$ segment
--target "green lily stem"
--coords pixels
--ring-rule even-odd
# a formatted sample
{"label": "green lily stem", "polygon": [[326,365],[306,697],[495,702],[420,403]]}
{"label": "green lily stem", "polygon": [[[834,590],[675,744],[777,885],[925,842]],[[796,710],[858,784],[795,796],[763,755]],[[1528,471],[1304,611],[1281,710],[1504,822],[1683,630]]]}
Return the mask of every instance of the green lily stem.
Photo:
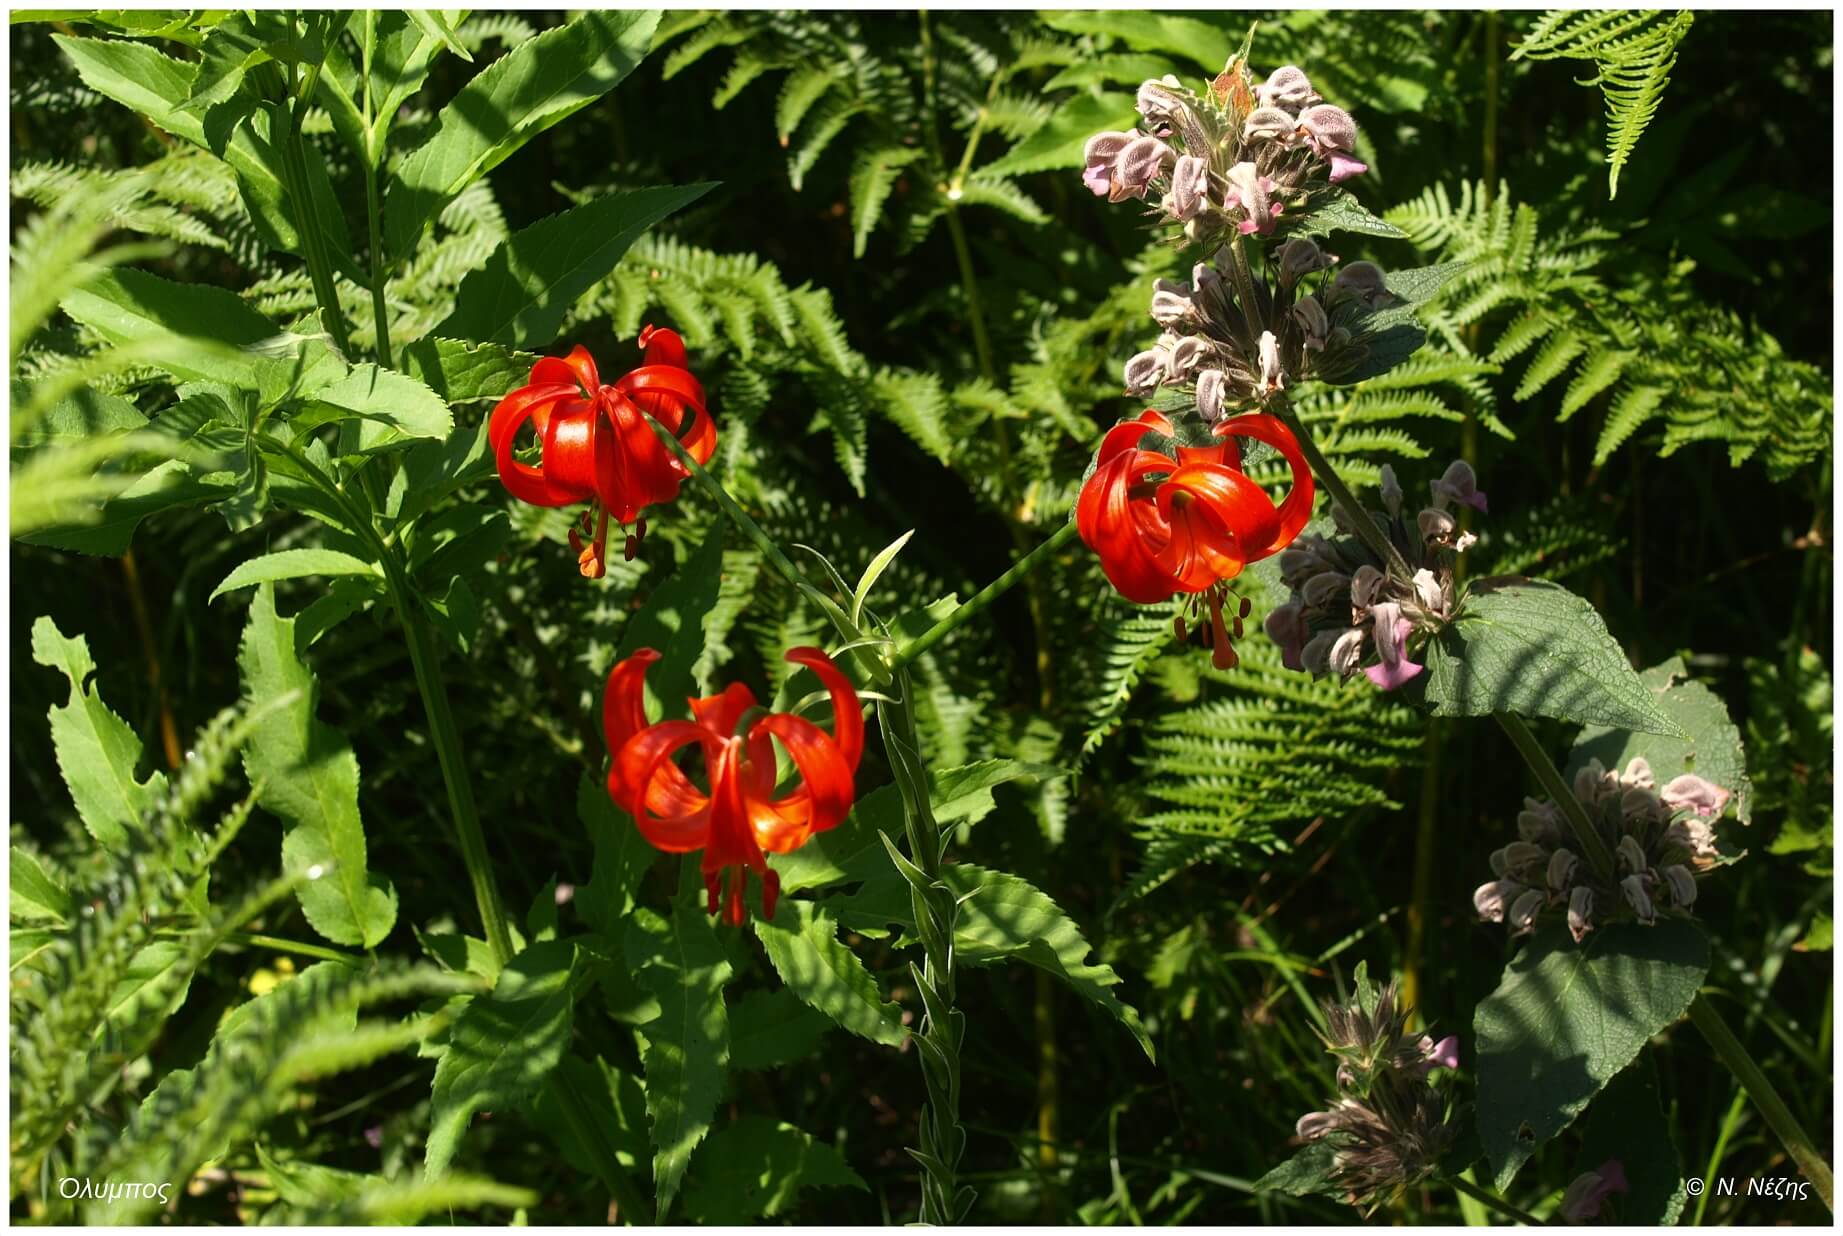
{"label": "green lily stem", "polygon": [[497,962],[502,965],[513,957],[513,948],[471,786],[459,732],[439,663],[439,651],[427,620],[418,609],[414,592],[393,551],[386,550],[383,557],[387,585],[404,630],[418,687],[429,720],[431,741],[436,749],[450,803],[451,814],[487,940]]}
{"label": "green lily stem", "polygon": [[1507,711],[1493,714],[1547,793],[1562,811],[1596,876],[1608,885],[1617,884],[1613,854],[1547,753],[1519,715]]}
{"label": "green lily stem", "polygon": [[[891,670],[896,696],[875,703],[885,748],[904,806],[904,827],[910,858],[903,860],[919,873],[920,886],[912,883],[912,901],[925,962],[912,970],[927,1007],[916,1037],[929,1099],[921,1117],[919,1159],[923,1168],[922,1222],[935,1224],[952,1223],[961,1205],[955,1175],[964,1133],[959,1124],[959,1045],[964,1036],[964,1015],[954,1010],[954,932],[958,903],[940,877],[944,846],[942,834],[932,815],[930,779],[920,754],[920,742],[913,709],[914,690],[904,669]],[[815,586],[665,427],[648,415],[653,431],[789,583],[820,604],[847,643],[864,638],[844,612]],[[1069,534],[1061,530],[1002,577],[1006,588],[1027,573],[1026,562],[1042,562],[1049,548]],[[975,598],[975,613],[1003,590],[994,585]]]}
{"label": "green lily stem", "polygon": [[1689,1017],[1723,1063],[1734,1075],[1799,1168],[1814,1187],[1826,1208],[1834,1214],[1832,1170],[1755,1060],[1710,1002],[1705,993],[1699,993],[1689,1007]]}
{"label": "green lily stem", "polygon": [[1518,1224],[1534,1226],[1545,1226],[1543,1221],[1513,1205],[1498,1195],[1474,1184],[1460,1175],[1446,1177],[1446,1183],[1450,1184],[1454,1189]]}
{"label": "green lily stem", "polygon": [[513,956],[509,931],[472,792],[459,732],[439,666],[437,645],[400,558],[400,550],[379,533],[367,509],[299,450],[289,446],[284,452],[342,512],[356,534],[367,541],[384,574],[387,591],[403,627],[415,677],[430,722],[430,739],[436,750],[450,802],[452,818],[489,946],[501,965]]}
{"label": "green lily stem", "polygon": [[1007,591],[1026,577],[1077,534],[1076,524],[1071,519],[1037,546],[1019,559],[1007,570],[965,603],[896,652],[890,663],[891,670],[899,670],[930,650],[946,637],[978,616]]}

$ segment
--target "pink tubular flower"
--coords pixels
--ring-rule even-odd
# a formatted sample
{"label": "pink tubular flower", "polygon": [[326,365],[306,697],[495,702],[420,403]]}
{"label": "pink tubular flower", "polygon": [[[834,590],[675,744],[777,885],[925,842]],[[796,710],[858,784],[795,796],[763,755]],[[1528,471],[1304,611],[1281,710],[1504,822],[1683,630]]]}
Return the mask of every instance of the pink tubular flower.
{"label": "pink tubular flower", "polygon": [[1401,615],[1400,604],[1389,602],[1372,607],[1374,635],[1381,661],[1378,665],[1367,667],[1365,673],[1372,683],[1383,690],[1392,690],[1405,684],[1421,673],[1425,666],[1407,659],[1406,640],[1412,629],[1412,623]]}
{"label": "pink tubular flower", "polygon": [[1559,1208],[1559,1216],[1567,1222],[1579,1224],[1602,1217],[1606,1202],[1613,1193],[1629,1194],[1629,1187],[1620,1160],[1607,1160],[1598,1169],[1581,1174],[1567,1188]]}
{"label": "pink tubular flower", "polygon": [[1171,148],[1158,138],[1149,135],[1134,138],[1121,148],[1114,161],[1108,197],[1111,203],[1121,201],[1128,197],[1144,198],[1152,181],[1175,156]]}
{"label": "pink tubular flower", "polygon": [[1106,131],[1093,135],[1085,145],[1083,182],[1096,196],[1111,196],[1114,163],[1121,150],[1134,139],[1133,133]]}
{"label": "pink tubular flower", "polygon": [[1237,225],[1242,234],[1269,233],[1276,227],[1277,218],[1283,211],[1283,204],[1272,199],[1279,185],[1270,177],[1260,176],[1254,162],[1244,161],[1233,166],[1226,174],[1230,187],[1225,197],[1225,206],[1230,209],[1240,208],[1245,216]]}
{"label": "pink tubular flower", "polygon": [[1672,810],[1686,810],[1692,815],[1701,819],[1715,819],[1720,816],[1731,796],[1729,791],[1698,776],[1686,773],[1677,777],[1663,787],[1659,795]]}
{"label": "pink tubular flower", "polygon": [[1350,115],[1342,109],[1329,105],[1319,105],[1307,109],[1300,114],[1298,124],[1314,151],[1331,163],[1329,180],[1335,184],[1368,170],[1367,165],[1353,158],[1356,125]]}

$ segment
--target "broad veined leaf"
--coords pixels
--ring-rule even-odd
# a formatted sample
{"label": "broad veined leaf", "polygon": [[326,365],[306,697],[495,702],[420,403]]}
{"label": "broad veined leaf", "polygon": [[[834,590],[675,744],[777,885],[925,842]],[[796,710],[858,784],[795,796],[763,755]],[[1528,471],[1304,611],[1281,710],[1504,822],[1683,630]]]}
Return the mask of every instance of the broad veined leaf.
{"label": "broad veined leaf", "polygon": [[1624,922],[1593,932],[1578,946],[1560,923],[1538,931],[1506,970],[1499,988],[1478,1005],[1474,1025],[1477,1047],[1477,1119],[1480,1138],[1501,1191],[1542,1144],[1567,1127],[1636,1055],[1648,1039],[1681,1018],[1694,998],[1709,966],[1708,943],[1698,926],[1688,919],[1665,919],[1650,927]]}
{"label": "broad veined leaf", "polygon": [[1598,758],[1604,768],[1622,770],[1633,757],[1645,758],[1659,787],[1688,772],[1727,789],[1733,796],[1729,807],[1743,824],[1751,821],[1752,788],[1746,769],[1741,736],[1721,698],[1704,685],[1691,679],[1680,656],[1640,673],[1639,680],[1651,691],[1661,712],[1685,733],[1683,738],[1597,726],[1586,726],[1577,738],[1567,772],[1570,777],[1590,759]]}
{"label": "broad veined leaf", "polygon": [[281,334],[270,321],[231,291],[204,284],[177,283],[135,269],[119,268],[99,273],[60,302],[65,312],[115,345],[171,341],[148,361],[182,379],[219,381],[238,387],[257,388],[259,357],[245,349]]}
{"label": "broad veined leaf", "polygon": [[635,240],[662,219],[705,194],[714,185],[705,184],[637,189],[610,195],[537,222],[507,238],[481,268],[469,272],[456,293],[454,309],[433,331],[435,335],[476,339],[513,348],[542,348],[554,341],[567,313],[590,287],[608,275]]}
{"label": "broad veined leaf", "polygon": [[15,453],[43,446],[73,444],[102,436],[144,429],[149,425],[148,419],[131,401],[86,387],[62,397],[33,422],[20,430],[12,443]]}
{"label": "broad veined leaf", "polygon": [[446,439],[454,429],[453,417],[446,403],[420,380],[371,364],[356,365],[346,376],[316,391],[307,406],[290,417],[290,426],[298,430],[355,417],[363,422],[354,438],[358,454],[409,444],[411,440],[421,438]]}
{"label": "broad veined leaf", "polygon": [[659,15],[654,11],[591,11],[512,50],[475,76],[438,115],[434,134],[400,163],[391,176],[384,201],[385,245],[393,261],[408,255],[428,222],[463,188],[511,155],[535,136],[599,98],[619,83],[646,54]]}
{"label": "broad veined leaf", "polygon": [[906,1035],[900,1005],[884,1001],[876,980],[837,935],[838,925],[826,911],[811,902],[788,897],[780,899],[773,921],[755,920],[754,928],[785,988],[853,1034],[891,1046],[901,1043]]}
{"label": "broad veined leaf", "polygon": [[1468,587],[1458,617],[1430,641],[1424,654],[1428,668],[1427,697],[1438,716],[1458,716],[1513,712],[1667,735],[1680,735],[1680,727],[1661,710],[1652,692],[1640,679],[1590,603],[1557,584],[1513,576],[1478,580]]}
{"label": "broad veined leaf", "polygon": [[747,1115],[713,1133],[696,1158],[688,1188],[686,1210],[689,1218],[701,1224],[740,1225],[782,1214],[803,1188],[844,1187],[868,1190],[866,1183],[848,1166],[837,1150],[790,1124]]}
{"label": "broad veined leaf", "polygon": [[653,1163],[658,1219],[663,1222],[682,1181],[692,1153],[709,1130],[724,1088],[729,1052],[729,1024],[722,991],[732,972],[723,947],[689,880],[683,894],[676,899],[669,920],[644,909],[635,911],[625,934],[625,960],[640,983],[658,999],[659,1014],[640,1028],[654,1158]]}
{"label": "broad veined leaf", "polygon": [[499,400],[512,390],[525,384],[539,356],[514,350],[495,344],[429,336],[401,349],[399,359],[405,373],[423,383],[449,404]]}
{"label": "broad veined leaf", "polygon": [[39,617],[32,629],[33,658],[38,664],[61,671],[70,683],[69,702],[50,709],[49,720],[56,759],[78,813],[88,831],[103,848],[115,849],[139,829],[142,817],[157,804],[166,791],[166,778],[156,770],[143,779],[134,774],[142,755],[142,743],[126,723],[106,705],[88,681],[96,668],[84,637],[66,638],[49,617]]}
{"label": "broad veined leaf", "polygon": [[1323,205],[1295,219],[1290,213],[1282,216],[1282,227],[1289,234],[1305,237],[1328,237],[1335,231],[1393,239],[1405,239],[1407,234],[1397,227],[1372,213],[1347,191],[1338,189]]}
{"label": "broad veined leaf", "polygon": [[247,560],[234,569],[214,590],[209,599],[214,600],[225,593],[253,585],[309,576],[371,576],[381,578],[382,572],[376,564],[349,554],[327,549],[300,548],[273,552]]}
{"label": "broad veined leaf", "polygon": [[565,939],[536,943],[512,958],[501,972],[491,994],[473,999],[454,1025],[434,1078],[424,1176],[433,1179],[446,1173],[473,1113],[516,1106],[532,1096],[558,1065],[568,1044],[577,976],[575,943]]}
{"label": "broad veined leaf", "polygon": [[296,893],[309,924],[326,939],[345,946],[373,948],[389,933],[397,914],[397,895],[384,878],[367,870],[367,846],[358,807],[358,763],[344,734],[316,719],[317,680],[297,654],[294,621],[277,616],[272,585],[262,584],[253,601],[238,660],[249,696],[266,701],[293,690],[301,694],[292,706],[269,713],[255,729],[244,754],[244,765],[260,805],[283,820],[288,828],[283,844],[284,871],[307,876]]}

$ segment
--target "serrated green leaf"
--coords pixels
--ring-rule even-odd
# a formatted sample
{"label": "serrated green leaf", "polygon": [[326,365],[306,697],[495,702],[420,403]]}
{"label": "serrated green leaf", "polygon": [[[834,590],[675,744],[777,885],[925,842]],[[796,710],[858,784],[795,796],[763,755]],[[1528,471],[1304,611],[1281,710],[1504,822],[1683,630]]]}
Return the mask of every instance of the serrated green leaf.
{"label": "serrated green leaf", "polygon": [[1324,204],[1298,217],[1295,222],[1287,223],[1293,216],[1289,213],[1281,217],[1286,234],[1306,237],[1327,237],[1335,231],[1393,239],[1405,239],[1408,233],[1372,213],[1347,191],[1337,189]]}
{"label": "serrated green leaf", "polygon": [[14,920],[40,920],[49,919],[61,922],[69,919],[72,909],[70,891],[30,852],[15,845],[10,848],[8,883],[9,915]]}
{"label": "serrated green leaf", "polygon": [[32,654],[38,664],[63,672],[71,690],[66,704],[54,706],[48,715],[54,750],[61,773],[84,826],[104,849],[115,849],[141,828],[141,821],[166,793],[166,778],[156,770],[142,780],[134,774],[142,755],[142,742],[91,687],[89,680],[96,668],[84,637],[65,638],[50,617],[39,617],[32,629]]}
{"label": "serrated green leaf", "polygon": [[1651,927],[1621,922],[1594,932],[1578,947],[1561,923],[1539,930],[1506,970],[1499,988],[1478,1005],[1475,1021],[1478,1084],[1477,1117],[1481,1140],[1501,1191],[1542,1145],[1573,1122],[1608,1082],[1632,1061],[1648,1039],[1681,1018],[1694,998],[1709,966],[1708,942],[1693,921],[1666,918]]}
{"label": "serrated green leaf", "polygon": [[[392,171],[384,199],[385,247],[394,260],[408,255],[433,217],[467,185],[509,157],[533,137],[601,97],[621,81],[645,55],[658,20],[657,11],[590,11],[517,47],[472,78],[438,116],[433,134]],[[457,332],[475,338],[492,338],[488,332]]]}
{"label": "serrated green leaf", "polygon": [[225,593],[253,585],[309,576],[382,576],[376,564],[339,551],[311,548],[302,548],[278,551],[247,560],[239,565],[214,589],[209,599],[213,601]]}
{"label": "serrated green leaf", "polygon": [[1679,727],[1659,707],[1590,603],[1556,584],[1517,577],[1501,577],[1477,581],[1468,588],[1457,618],[1426,645],[1427,698],[1441,717],[1509,712],[1605,725],[1663,735],[1680,735]]}
{"label": "serrated green leaf", "polygon": [[1683,773],[1693,773],[1731,792],[1730,808],[1743,825],[1751,822],[1753,789],[1747,774],[1741,735],[1721,698],[1704,685],[1690,679],[1682,658],[1674,657],[1639,674],[1640,680],[1655,698],[1659,711],[1683,731],[1683,738],[1589,725],[1577,737],[1567,771],[1569,778],[1590,759],[1598,758],[1604,768],[1622,770],[1633,757],[1642,757],[1650,764],[1655,781],[1660,787]]}
{"label": "serrated green leaf", "polygon": [[205,284],[177,283],[135,269],[120,268],[101,272],[59,302],[66,313],[117,346],[162,342],[164,346],[147,360],[181,379],[220,381],[237,387],[256,388],[258,358],[245,349],[272,339],[280,333],[275,326],[233,292]]}
{"label": "serrated green leaf", "polygon": [[291,706],[268,713],[256,727],[242,757],[260,806],[279,817],[288,828],[283,843],[283,870],[306,877],[296,893],[311,927],[332,943],[370,949],[383,940],[396,920],[397,896],[387,880],[367,870],[367,846],[358,806],[359,769],[349,742],[341,732],[315,719],[318,682],[297,654],[294,621],[276,615],[272,584],[261,584],[253,602],[238,658],[245,688],[251,698],[268,701],[295,690],[301,694]]}
{"label": "serrated green leaf", "polygon": [[740,1225],[778,1216],[791,1205],[800,1189],[824,1187],[869,1188],[834,1148],[791,1125],[756,1116],[745,1116],[713,1133],[696,1158],[687,1190],[687,1217],[702,1224]]}
{"label": "serrated green leaf", "polygon": [[576,945],[568,940],[552,940],[534,944],[507,962],[491,994],[474,998],[455,1023],[434,1078],[424,1172],[427,1179],[441,1178],[453,1161],[461,1137],[475,1112],[517,1106],[540,1088],[561,1059],[569,1041],[576,981]]}
{"label": "serrated green leaf", "polygon": [[657,222],[707,193],[715,184],[709,183],[640,189],[610,195],[539,221],[507,238],[481,268],[469,273],[456,293],[454,309],[431,333],[497,343],[512,348],[542,348],[553,342],[568,312],[589,288],[608,275],[635,240]]}
{"label": "serrated green leaf", "polygon": [[799,1060],[812,1052],[833,1026],[832,1020],[784,988],[751,992],[738,1002],[731,1015],[730,1068],[740,1070],[766,1070]]}
{"label": "serrated green leaf", "polygon": [[195,505],[228,496],[233,489],[232,485],[200,480],[182,461],[170,460],[156,466],[103,503],[92,521],[41,528],[18,537],[24,542],[88,555],[115,556],[123,553],[131,546],[134,533],[143,519],[161,511]]}
{"label": "serrated green leaf", "polygon": [[1255,1181],[1253,1187],[1256,1192],[1278,1191],[1294,1197],[1321,1196],[1343,1198],[1346,1192],[1330,1179],[1335,1165],[1335,1148],[1323,1140],[1308,1145]]}
{"label": "serrated green leaf", "polygon": [[773,921],[755,920],[754,928],[785,988],[851,1033],[892,1047],[901,1043],[906,1036],[900,1005],[884,1001],[875,978],[837,936],[837,923],[811,902],[788,897],[780,899]]}
{"label": "serrated green leaf", "polygon": [[355,445],[362,454],[405,444],[411,439],[426,438],[446,439],[454,429],[454,417],[443,399],[420,380],[371,364],[356,365],[346,376],[316,391],[308,405],[290,418],[290,426],[298,431],[309,427],[355,417],[362,421]]}
{"label": "serrated green leaf", "polygon": [[441,399],[450,405],[473,402],[496,401],[526,382],[539,356],[490,343],[430,336],[402,348],[398,356],[405,373],[428,386]]}
{"label": "serrated green leaf", "polygon": [[644,909],[635,912],[625,935],[625,959],[640,983],[658,999],[660,1013],[641,1028],[648,1109],[655,1152],[653,1162],[658,1218],[663,1223],[694,1151],[706,1135],[723,1092],[729,1052],[729,1025],[722,992],[732,970],[707,914],[691,896],[678,897],[669,920]]}

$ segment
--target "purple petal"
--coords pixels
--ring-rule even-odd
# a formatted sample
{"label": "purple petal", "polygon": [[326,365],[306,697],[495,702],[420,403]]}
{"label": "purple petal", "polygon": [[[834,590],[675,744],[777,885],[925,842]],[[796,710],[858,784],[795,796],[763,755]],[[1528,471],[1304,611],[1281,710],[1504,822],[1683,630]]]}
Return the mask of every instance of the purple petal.
{"label": "purple petal", "polygon": [[1096,196],[1105,196],[1110,192],[1111,167],[1108,163],[1089,165],[1082,174],[1082,181]]}
{"label": "purple petal", "polygon": [[1428,1056],[1428,1062],[1435,1067],[1455,1069],[1459,1066],[1458,1045],[1459,1041],[1457,1036],[1448,1036],[1434,1045]]}
{"label": "purple petal", "polygon": [[1423,665],[1403,659],[1391,666],[1386,663],[1368,667],[1363,671],[1374,685],[1383,690],[1390,690],[1400,687],[1420,674],[1425,669]]}
{"label": "purple petal", "polygon": [[1329,155],[1330,161],[1329,182],[1336,184],[1366,172],[1368,168],[1367,164],[1333,150]]}

